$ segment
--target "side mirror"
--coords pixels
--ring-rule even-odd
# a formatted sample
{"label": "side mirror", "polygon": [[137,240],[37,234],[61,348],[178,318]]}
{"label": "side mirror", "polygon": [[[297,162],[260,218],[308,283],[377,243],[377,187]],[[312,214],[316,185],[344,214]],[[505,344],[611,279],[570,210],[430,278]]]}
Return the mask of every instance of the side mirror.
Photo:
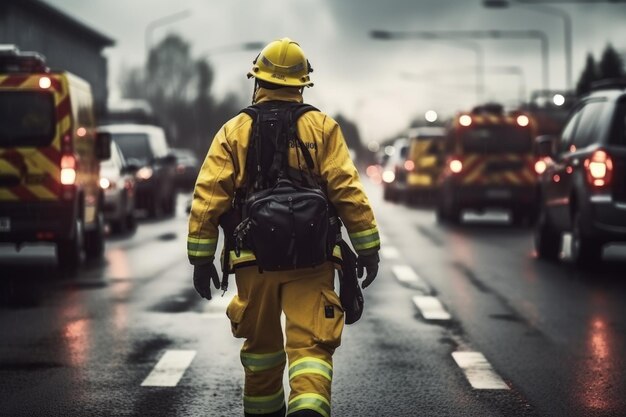
{"label": "side mirror", "polygon": [[537,152],[538,156],[543,158],[548,157],[552,158],[555,154],[554,148],[556,141],[556,137],[549,135],[543,135],[536,138],[535,141],[537,148]]}
{"label": "side mirror", "polygon": [[111,155],[111,134],[107,132],[98,132],[96,136],[95,145],[95,150],[96,158],[101,161],[110,159]]}
{"label": "side mirror", "polygon": [[173,165],[177,163],[177,159],[176,155],[169,153],[171,154],[168,154],[164,157],[162,158],[162,162],[169,165]]}

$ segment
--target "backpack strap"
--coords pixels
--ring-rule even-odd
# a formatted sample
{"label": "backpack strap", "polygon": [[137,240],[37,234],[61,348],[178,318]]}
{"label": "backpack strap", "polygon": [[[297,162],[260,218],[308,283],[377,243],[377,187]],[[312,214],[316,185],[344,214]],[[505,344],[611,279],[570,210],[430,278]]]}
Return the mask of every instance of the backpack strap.
{"label": "backpack strap", "polygon": [[312,105],[301,103],[293,106],[292,113],[292,122],[290,128],[290,136],[294,138],[303,155],[308,168],[311,171],[314,167],[314,163],[309,151],[304,144],[304,143],[298,135],[297,132],[297,122],[300,117],[306,113],[310,111],[320,111]]}

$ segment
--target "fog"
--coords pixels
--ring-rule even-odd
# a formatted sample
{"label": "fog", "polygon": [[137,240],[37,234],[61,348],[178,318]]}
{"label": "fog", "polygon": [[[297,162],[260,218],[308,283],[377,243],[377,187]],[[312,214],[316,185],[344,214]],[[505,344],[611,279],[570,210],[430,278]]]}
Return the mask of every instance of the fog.
{"label": "fog", "polygon": [[[399,31],[484,30],[539,30],[545,32],[549,42],[550,88],[565,89],[564,33],[561,19],[523,5],[515,5],[506,9],[488,9],[478,0],[392,0],[384,2],[368,0],[296,0],[288,2],[236,0],[227,1],[181,0],[175,2],[164,0],[89,0],[47,0],[50,4],[117,41],[116,45],[105,52],[109,60],[109,85],[112,96],[124,96],[117,83],[122,72],[144,63],[147,41],[153,46],[170,33],[177,33],[192,44],[194,56],[208,55],[215,72],[213,91],[219,96],[234,93],[249,101],[253,83],[244,77],[258,51],[242,51],[240,45],[244,42],[266,42],[286,36],[299,42],[307,54],[315,70],[312,76],[316,86],[305,91],[305,100],[331,114],[341,113],[357,121],[364,142],[384,139],[406,127],[411,120],[433,108],[445,116],[476,103],[475,73],[476,53],[454,41],[395,40],[383,41],[372,39],[368,34],[374,29]],[[537,40],[501,40],[477,40],[484,50],[486,74],[484,99],[513,104],[518,101],[521,81],[528,92],[542,87],[540,49]],[[592,52],[597,58],[609,41],[620,53],[625,53],[626,24],[626,3],[585,2],[580,4],[553,4],[571,16],[573,24],[573,81],[578,80],[587,53]],[[182,11],[188,11],[187,17],[155,28],[147,34],[146,29],[152,21]],[[519,67],[524,77],[496,72],[503,67]]]}

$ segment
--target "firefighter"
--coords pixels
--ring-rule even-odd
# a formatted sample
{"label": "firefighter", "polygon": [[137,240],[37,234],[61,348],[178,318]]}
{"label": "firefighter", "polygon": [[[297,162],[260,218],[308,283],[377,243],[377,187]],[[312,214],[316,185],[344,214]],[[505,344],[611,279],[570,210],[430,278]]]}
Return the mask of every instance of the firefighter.
{"label": "firefighter", "polygon": [[[256,266],[254,254],[249,251],[223,253],[231,258],[229,266],[234,269],[237,291],[227,308],[233,335],[245,339],[240,355],[245,374],[243,400],[245,416],[330,416],[331,384],[333,374],[332,355],[340,344],[344,321],[344,312],[334,288],[335,264],[329,260],[320,266],[273,272],[261,270]],[[236,192],[246,180],[246,158],[253,122],[249,115],[241,113],[225,124],[215,136],[197,179],[189,221],[188,256],[194,268],[193,280],[195,288],[202,297],[211,299],[210,282],[220,283],[214,262],[220,218],[231,209]],[[353,247],[358,254],[357,267],[359,278],[366,272],[362,287],[369,286],[377,275],[380,243],[374,215],[338,124],[323,112],[309,111],[297,120],[297,132],[314,159],[314,172],[325,183],[327,196],[346,227]],[[302,103],[304,87],[313,86],[309,74],[313,70],[299,45],[287,37],[268,44],[255,60],[248,77],[255,80],[253,102],[281,101]],[[287,403],[284,398],[283,373],[287,365],[289,374],[290,394]],[[297,146],[290,146],[288,161],[290,167],[297,167]],[[280,319],[282,312],[286,316],[285,342]]]}

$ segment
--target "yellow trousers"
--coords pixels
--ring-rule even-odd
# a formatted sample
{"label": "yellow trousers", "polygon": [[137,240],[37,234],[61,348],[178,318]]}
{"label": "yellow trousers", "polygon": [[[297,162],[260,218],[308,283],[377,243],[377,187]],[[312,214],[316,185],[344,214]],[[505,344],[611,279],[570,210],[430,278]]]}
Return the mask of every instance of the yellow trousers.
{"label": "yellow trousers", "polygon": [[[237,294],[227,308],[227,314],[231,322],[232,332],[235,337],[246,339],[241,350],[241,361],[245,369],[244,408],[246,415],[281,415],[285,407],[283,384],[283,374],[287,357],[291,392],[287,405],[287,415],[303,410],[314,411],[325,417],[330,417],[332,369],[332,354],[340,344],[344,321],[344,314],[338,297],[334,290],[334,265],[328,262],[319,267],[277,272],[259,272],[256,266],[236,269]],[[281,323],[281,315],[284,311],[286,319],[285,340]]]}

